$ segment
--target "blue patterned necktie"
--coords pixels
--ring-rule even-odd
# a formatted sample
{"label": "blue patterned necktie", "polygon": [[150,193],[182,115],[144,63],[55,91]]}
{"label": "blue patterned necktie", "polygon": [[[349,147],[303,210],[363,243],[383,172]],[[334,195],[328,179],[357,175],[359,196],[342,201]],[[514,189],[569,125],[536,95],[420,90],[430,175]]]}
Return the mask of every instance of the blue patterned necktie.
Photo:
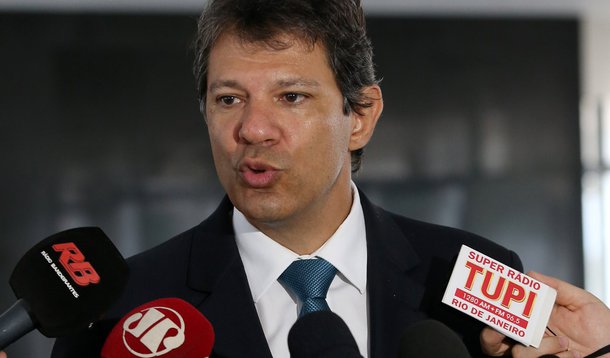
{"label": "blue patterned necktie", "polygon": [[330,310],[326,300],[327,291],[337,271],[334,266],[324,259],[319,258],[317,259],[295,260],[280,276],[278,280],[294,293],[299,298],[302,303],[302,307],[299,313],[299,317],[311,312],[325,310]]}

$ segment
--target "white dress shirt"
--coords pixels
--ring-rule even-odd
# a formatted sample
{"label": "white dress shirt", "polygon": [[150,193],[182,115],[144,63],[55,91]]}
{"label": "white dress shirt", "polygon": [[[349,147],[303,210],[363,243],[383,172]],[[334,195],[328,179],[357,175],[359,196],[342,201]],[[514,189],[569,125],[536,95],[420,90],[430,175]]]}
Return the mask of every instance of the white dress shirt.
{"label": "white dress shirt", "polygon": [[297,318],[301,302],[296,302],[277,279],[294,260],[301,258],[322,257],[337,268],[337,273],[330,286],[327,296],[328,307],[345,321],[356,341],[363,357],[368,357],[369,338],[368,331],[367,287],[367,254],[365,224],[358,191],[352,181],[353,202],[349,215],[323,246],[311,255],[300,256],[276,242],[251,225],[240,211],[234,208],[233,223],[238,248],[242,259],[257,312],[273,357],[282,358],[290,356],[287,344],[288,333]]}

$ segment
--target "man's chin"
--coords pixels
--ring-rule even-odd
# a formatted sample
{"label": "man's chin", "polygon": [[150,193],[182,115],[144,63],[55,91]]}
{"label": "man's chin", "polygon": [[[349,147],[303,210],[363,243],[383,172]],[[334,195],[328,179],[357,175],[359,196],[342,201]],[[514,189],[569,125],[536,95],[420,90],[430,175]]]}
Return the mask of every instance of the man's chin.
{"label": "man's chin", "polygon": [[289,211],[286,206],[286,201],[281,199],[261,196],[255,196],[241,199],[234,202],[235,207],[244,214],[248,220],[263,223],[269,225],[275,222],[280,222],[286,218],[286,212]]}
{"label": "man's chin", "polygon": [[240,210],[251,223],[256,226],[260,229],[259,225],[262,225],[270,227],[276,226],[282,224],[280,223],[286,220],[286,216],[279,213],[279,212],[268,210],[261,208],[257,208],[253,210],[246,209],[244,213],[244,211]]}

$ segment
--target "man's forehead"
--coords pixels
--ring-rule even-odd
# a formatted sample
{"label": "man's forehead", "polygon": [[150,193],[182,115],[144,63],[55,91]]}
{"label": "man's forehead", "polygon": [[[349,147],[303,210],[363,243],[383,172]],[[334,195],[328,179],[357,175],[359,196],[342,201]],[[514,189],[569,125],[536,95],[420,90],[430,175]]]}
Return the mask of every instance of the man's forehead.
{"label": "man's forehead", "polygon": [[241,47],[246,51],[250,51],[255,52],[262,49],[267,50],[274,50],[279,51],[291,48],[296,46],[307,51],[313,51],[317,47],[324,49],[322,42],[311,39],[301,34],[285,31],[274,32],[265,36],[256,36],[245,33],[239,32],[233,29],[229,29],[222,32],[211,47],[211,52],[220,42],[229,41]]}
{"label": "man's forehead", "polygon": [[[237,51],[240,57],[245,55],[253,64],[259,62],[253,58],[259,52],[276,52],[280,55],[284,50],[292,53],[283,59],[288,59],[287,63],[294,61],[294,69],[303,68],[304,60],[310,65],[323,62],[328,71],[333,72],[324,49],[316,44],[312,44],[291,34],[281,34],[268,39],[251,41],[238,35],[234,32],[224,32],[217,40],[212,48],[210,55],[207,77],[208,82],[207,91],[209,92],[223,88],[240,88],[243,84],[241,75],[254,68],[243,67],[243,63],[239,67],[232,66],[226,67],[231,61],[230,57]],[[290,87],[294,86],[309,87],[318,87],[322,84],[311,76],[305,75],[299,70],[283,72],[278,69],[273,73],[275,77],[273,81],[275,87]],[[308,59],[298,54],[303,52],[312,53],[316,52],[316,60]],[[251,71],[248,77],[253,74]]]}

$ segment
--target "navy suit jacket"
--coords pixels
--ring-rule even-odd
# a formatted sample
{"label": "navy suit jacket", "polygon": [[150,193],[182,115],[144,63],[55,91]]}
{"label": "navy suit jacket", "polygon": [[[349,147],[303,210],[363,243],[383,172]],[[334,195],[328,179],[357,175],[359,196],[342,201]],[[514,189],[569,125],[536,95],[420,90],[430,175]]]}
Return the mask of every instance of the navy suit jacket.
{"label": "navy suit jacket", "polygon": [[[99,356],[99,352],[110,329],[125,314],[141,304],[163,297],[176,297],[184,299],[199,309],[212,323],[216,335],[212,357],[241,358],[270,358],[271,354],[261,327],[235,240],[231,217],[233,206],[226,197],[215,212],[199,225],[154,248],[129,259],[130,273],[129,283],[122,297],[104,319],[89,329],[73,336],[57,339],[52,358],[92,357]],[[486,239],[464,231],[412,220],[386,211],[374,205],[360,192],[365,221],[368,253],[367,275],[369,308],[370,358],[396,357],[400,336],[408,326],[422,319],[431,318],[440,320],[462,336],[473,357],[481,356],[478,336],[483,324],[440,302],[460,246],[465,244],[514,268],[522,270],[520,259],[516,254]]]}

